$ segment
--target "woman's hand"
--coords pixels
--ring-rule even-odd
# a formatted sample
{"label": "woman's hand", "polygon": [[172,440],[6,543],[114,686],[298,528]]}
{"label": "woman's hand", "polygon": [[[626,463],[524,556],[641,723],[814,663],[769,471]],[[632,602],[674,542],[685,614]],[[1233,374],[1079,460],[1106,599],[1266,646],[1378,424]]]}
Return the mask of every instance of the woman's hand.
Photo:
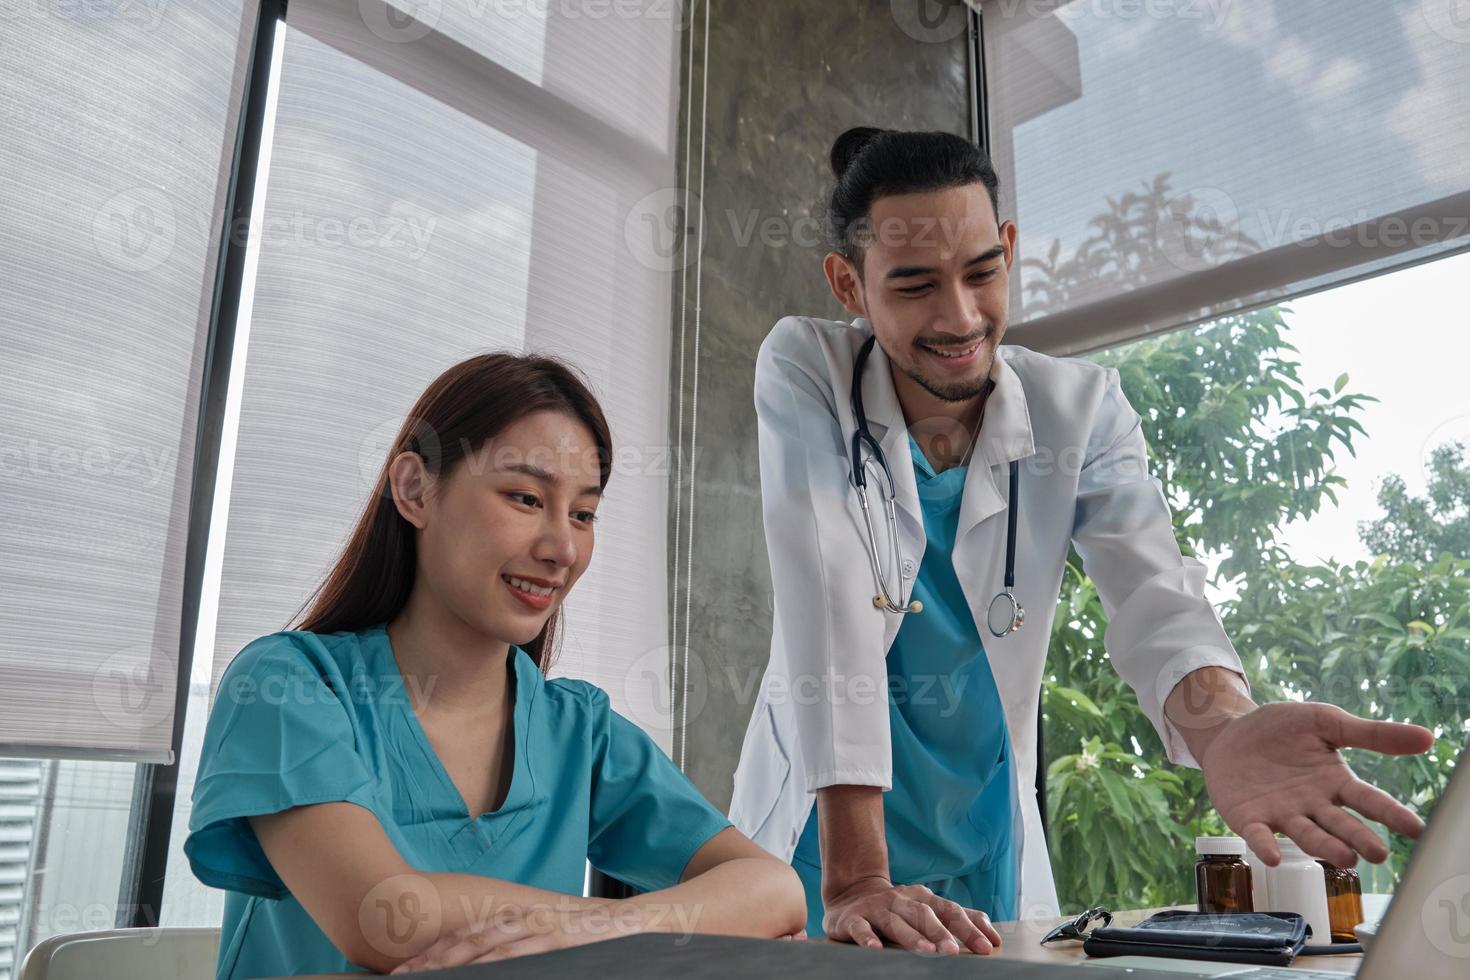
{"label": "woman's hand", "polygon": [[874,948],[882,947],[884,938],[906,949],[923,952],[957,953],[966,950],[978,954],[988,954],[1001,945],[1001,938],[983,911],[969,909],[937,895],[923,885],[895,886],[887,879],[867,877],[855,882],[824,904],[823,928],[829,938]]}
{"label": "woman's hand", "polygon": [[393,969],[391,974],[398,974],[489,962],[632,935],[643,931],[643,915],[640,909],[618,901],[578,899],[573,905],[554,908],[548,905],[504,906],[487,920],[470,924],[443,936],[431,946]]}

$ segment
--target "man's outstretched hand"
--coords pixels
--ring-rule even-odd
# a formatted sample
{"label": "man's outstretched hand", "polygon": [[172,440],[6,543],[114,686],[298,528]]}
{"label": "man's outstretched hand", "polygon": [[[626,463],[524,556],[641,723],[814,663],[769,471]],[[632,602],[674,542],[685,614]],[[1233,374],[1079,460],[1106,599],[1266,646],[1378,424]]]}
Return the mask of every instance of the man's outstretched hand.
{"label": "man's outstretched hand", "polygon": [[1381,839],[1344,806],[1409,838],[1417,838],[1425,825],[1415,813],[1385,792],[1358,778],[1338,751],[1343,748],[1360,748],[1391,755],[1412,755],[1427,751],[1434,743],[1433,733],[1421,726],[1363,719],[1327,703],[1283,702],[1258,706],[1228,721],[1211,735],[1199,759],[1210,798],[1225,822],[1243,838],[1257,856],[1270,867],[1281,861],[1274,833],[1284,833],[1312,855],[1339,867],[1354,867],[1359,855],[1374,863],[1385,861],[1390,851]]}

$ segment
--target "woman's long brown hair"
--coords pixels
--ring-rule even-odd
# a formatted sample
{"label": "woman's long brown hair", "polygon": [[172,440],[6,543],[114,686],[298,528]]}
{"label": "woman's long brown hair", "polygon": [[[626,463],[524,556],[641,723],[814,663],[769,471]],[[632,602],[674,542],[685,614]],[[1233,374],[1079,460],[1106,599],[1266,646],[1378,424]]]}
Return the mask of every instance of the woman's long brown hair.
{"label": "woman's long brown hair", "polygon": [[[330,573],[306,603],[311,607],[295,629],[319,633],[360,630],[393,620],[404,607],[414,586],[416,566],[416,529],[400,515],[394,503],[387,473],[392,460],[405,451],[420,454],[429,473],[446,480],[463,459],[518,420],[540,411],[559,411],[582,421],[594,435],[600,459],[600,484],[607,486],[613,452],[609,427],[596,398],[581,379],[563,363],[549,357],[491,353],[470,358],[445,371],[420,397],[397,435],[375,483],[373,495]],[[560,609],[549,617],[541,633],[523,647],[544,673],[549,670],[555,649]]]}

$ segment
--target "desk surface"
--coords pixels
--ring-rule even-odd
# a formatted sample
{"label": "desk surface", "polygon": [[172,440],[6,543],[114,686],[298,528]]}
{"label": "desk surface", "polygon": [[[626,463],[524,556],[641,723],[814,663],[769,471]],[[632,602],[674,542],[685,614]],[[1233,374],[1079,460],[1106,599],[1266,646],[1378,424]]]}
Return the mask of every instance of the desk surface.
{"label": "desk surface", "polygon": [[[1002,938],[1002,949],[986,959],[1002,959],[1017,962],[1063,964],[1088,960],[1079,942],[1042,947],[1039,940],[1065,918],[1052,918],[996,923],[996,928]],[[1361,962],[1361,954],[1299,957],[1293,967],[1349,974],[1355,971]],[[1138,910],[1115,913],[1114,924],[1126,926],[1135,924],[1158,910]],[[307,980],[361,980],[366,974],[359,973],[318,975]],[[864,955],[882,956],[884,952],[863,950]],[[964,959],[968,954],[956,954]],[[536,958],[530,956],[525,963]]]}

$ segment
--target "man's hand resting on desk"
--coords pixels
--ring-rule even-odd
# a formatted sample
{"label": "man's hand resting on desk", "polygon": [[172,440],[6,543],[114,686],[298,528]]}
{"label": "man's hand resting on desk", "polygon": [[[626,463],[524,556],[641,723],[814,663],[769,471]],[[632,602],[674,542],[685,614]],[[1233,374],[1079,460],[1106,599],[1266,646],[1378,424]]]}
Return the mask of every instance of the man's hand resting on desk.
{"label": "man's hand resting on desk", "polygon": [[1422,726],[1362,719],[1328,703],[1284,702],[1255,706],[1237,674],[1208,667],[1185,678],[1168,699],[1165,711],[1180,731],[1203,770],[1208,794],[1223,819],[1267,865],[1274,866],[1281,860],[1274,833],[1283,833],[1312,855],[1340,867],[1353,867],[1359,855],[1377,864],[1390,854],[1383,841],[1344,806],[1405,836],[1417,837],[1425,825],[1416,814],[1386,793],[1358,778],[1338,751],[1349,746],[1391,755],[1418,755],[1433,746],[1433,734]]}
{"label": "man's hand resting on desk", "polygon": [[968,909],[937,895],[923,885],[895,886],[886,879],[865,877],[824,903],[823,928],[829,938],[875,948],[883,946],[879,934],[907,949],[929,952],[959,953],[963,950],[979,954],[989,954],[1002,943],[985,912]]}
{"label": "man's hand resting on desk", "polygon": [[906,949],[928,952],[989,954],[1002,943],[985,912],[965,908],[921,885],[895,886],[889,876],[888,853],[884,834],[882,789],[876,786],[834,785],[818,790],[820,847],[823,861],[823,930],[830,939],[876,948],[886,941]]}

